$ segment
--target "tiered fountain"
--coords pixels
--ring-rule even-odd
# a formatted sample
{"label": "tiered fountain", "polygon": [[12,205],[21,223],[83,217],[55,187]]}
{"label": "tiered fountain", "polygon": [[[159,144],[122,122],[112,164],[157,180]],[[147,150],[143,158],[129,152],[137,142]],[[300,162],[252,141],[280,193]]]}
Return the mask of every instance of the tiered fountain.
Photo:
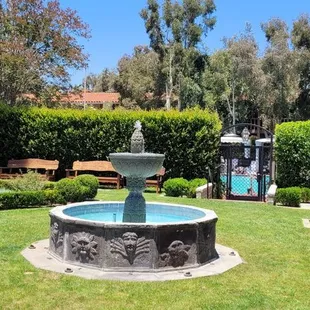
{"label": "tiered fountain", "polygon": [[164,154],[144,153],[144,141],[141,131],[141,124],[137,121],[131,141],[131,153],[111,153],[109,157],[115,169],[127,179],[128,196],[124,202],[86,202],[57,207],[50,211],[51,225],[49,252],[57,259],[68,263],[111,271],[159,271],[173,269],[179,269],[197,266],[207,263],[219,257],[215,248],[215,226],[218,218],[213,211],[182,205],[155,203],[146,203],[142,193],[145,186],[145,179],[155,174],[162,166],[164,159]]}

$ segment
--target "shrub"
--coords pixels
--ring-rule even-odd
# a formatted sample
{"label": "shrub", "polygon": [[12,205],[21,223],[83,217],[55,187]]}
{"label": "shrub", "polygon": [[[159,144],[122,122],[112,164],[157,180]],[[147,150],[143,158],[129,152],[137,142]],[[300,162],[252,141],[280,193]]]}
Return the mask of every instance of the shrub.
{"label": "shrub", "polygon": [[164,182],[163,187],[167,196],[177,197],[180,196],[186,195],[186,194],[188,191],[189,186],[189,182],[186,179],[182,178],[171,178],[173,179],[168,179],[168,180]]}
{"label": "shrub", "polygon": [[48,205],[48,206],[60,203],[65,203],[64,199],[57,190],[42,190],[40,191],[25,191],[5,192],[0,194],[0,209],[10,209],[25,208],[37,206],[41,206]]}
{"label": "shrub", "polygon": [[66,204],[66,201],[62,195],[58,190],[49,189],[44,191],[44,205],[49,205],[49,206],[57,204]]}
{"label": "shrub", "polygon": [[98,189],[99,185],[99,182],[96,176],[86,174],[84,175],[80,175],[75,178],[75,181],[88,188],[86,195],[87,195],[87,198],[94,198],[97,194]]}
{"label": "shrub", "polygon": [[277,189],[276,194],[276,202],[279,203],[280,203],[286,206],[296,207],[300,207],[301,197],[301,189],[298,187],[290,187],[288,188],[281,188]]}
{"label": "shrub", "polygon": [[291,186],[310,187],[310,138],[309,140],[310,132],[310,121],[303,122],[293,122],[285,123],[276,126],[276,146],[275,150],[277,165],[277,183],[279,187],[283,188]]}
{"label": "shrub", "polygon": [[65,203],[64,199],[57,190],[42,190],[40,191],[25,191],[5,192],[0,194],[0,209],[9,209],[24,208],[36,206],[52,205],[61,203]]}
{"label": "shrub", "polygon": [[0,201],[1,209],[28,208],[26,207],[33,206],[39,206],[44,204],[44,195],[43,191],[26,191],[20,192],[17,191],[13,192],[9,192],[0,194]]}
{"label": "shrub", "polygon": [[127,152],[130,147],[130,138],[134,130],[133,125],[136,120],[140,120],[142,124],[142,129],[145,140],[145,147],[148,152],[162,153],[166,155],[164,165],[167,169],[167,178],[180,177],[191,179],[207,174],[208,167],[213,168],[217,159],[221,125],[217,114],[202,110],[196,110],[179,112],[174,110],[168,111],[82,111],[66,109],[24,108],[12,108],[0,105],[0,129],[0,165],[5,166],[9,159],[36,157],[44,159],[56,159],[60,161],[59,173],[64,176],[64,168],[70,168],[75,160],[96,160],[104,159],[112,152]]}
{"label": "shrub", "polygon": [[81,185],[81,183],[76,181],[75,179],[63,178],[65,179],[62,179],[56,183],[56,188],[65,200],[67,202],[79,202],[84,200],[87,198],[87,194],[89,190],[89,188],[85,186]]}
{"label": "shrub", "polygon": [[301,188],[301,202],[310,202],[310,188]]}
{"label": "shrub", "polygon": [[47,180],[44,184],[43,190],[44,189],[48,190],[49,189],[51,190],[56,188],[56,182],[48,181]]}
{"label": "shrub", "polygon": [[11,190],[16,191],[36,191],[44,189],[46,181],[43,179],[41,174],[33,172],[34,171],[30,171],[22,175],[18,176],[13,179],[7,180],[3,180],[0,184],[4,187]]}
{"label": "shrub", "polygon": [[8,190],[11,190],[11,184],[10,180],[2,179],[0,179],[0,188]]}
{"label": "shrub", "polygon": [[188,198],[195,198],[196,196],[196,191],[197,187],[204,185],[208,182],[207,181],[205,178],[195,178],[197,179],[190,180],[189,183],[188,189],[186,194]]}

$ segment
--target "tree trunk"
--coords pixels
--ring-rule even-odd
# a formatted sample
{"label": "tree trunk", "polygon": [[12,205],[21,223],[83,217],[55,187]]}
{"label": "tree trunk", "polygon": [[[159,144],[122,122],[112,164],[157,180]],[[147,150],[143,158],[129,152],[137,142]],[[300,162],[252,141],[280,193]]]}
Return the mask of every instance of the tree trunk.
{"label": "tree trunk", "polygon": [[166,110],[170,110],[171,108],[171,94],[168,88],[168,83],[166,83],[166,103],[165,107],[166,105]]}

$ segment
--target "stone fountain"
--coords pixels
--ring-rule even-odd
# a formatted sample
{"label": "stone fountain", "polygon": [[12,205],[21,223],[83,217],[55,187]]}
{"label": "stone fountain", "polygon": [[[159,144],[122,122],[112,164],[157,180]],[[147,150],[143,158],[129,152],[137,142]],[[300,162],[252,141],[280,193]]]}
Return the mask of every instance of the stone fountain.
{"label": "stone fountain", "polygon": [[135,130],[131,138],[131,153],[111,153],[109,156],[111,162],[117,172],[126,177],[129,194],[125,201],[123,217],[123,222],[129,222],[146,223],[146,203],[142,193],[144,191],[146,178],[155,175],[158,170],[162,167],[164,159],[164,154],[144,153],[144,139],[141,131],[142,127],[140,121],[137,121],[135,125]]}
{"label": "stone fountain", "polygon": [[[34,248],[41,247],[44,254],[41,259],[35,258],[38,266],[45,269],[57,271],[62,268],[81,276],[104,279],[141,280],[152,280],[179,279],[185,276],[201,276],[219,273],[241,263],[240,257],[231,249],[218,245],[218,252],[215,246],[217,216],[213,211],[185,205],[146,202],[142,194],[145,187],[145,179],[155,174],[163,165],[164,155],[144,152],[144,142],[140,122],[136,122],[135,129],[131,139],[131,153],[111,153],[109,157],[115,169],[127,178],[127,187],[130,193],[124,202],[101,201],[77,203],[53,208],[50,212],[50,235],[48,253],[44,252],[44,241],[38,242]],[[27,249],[24,255],[33,262],[27,251],[32,251]],[[228,263],[227,268],[222,264],[226,258]],[[229,252],[234,253],[234,257],[230,256]],[[220,271],[216,271],[217,264]]]}

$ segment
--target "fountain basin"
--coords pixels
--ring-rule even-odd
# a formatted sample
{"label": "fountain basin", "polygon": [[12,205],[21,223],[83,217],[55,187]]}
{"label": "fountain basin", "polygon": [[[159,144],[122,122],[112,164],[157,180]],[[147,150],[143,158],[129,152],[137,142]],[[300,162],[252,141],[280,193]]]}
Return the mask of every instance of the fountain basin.
{"label": "fountain basin", "polygon": [[146,215],[147,221],[143,223],[131,223],[121,222],[125,202],[83,202],[54,208],[50,211],[51,225],[49,252],[60,261],[92,268],[97,268],[102,270],[131,271],[135,270],[152,272],[200,266],[219,257],[215,249],[215,227],[218,218],[214,212],[190,206],[159,203],[146,203]]}
{"label": "fountain basin", "polygon": [[156,174],[161,168],[163,164],[164,158],[164,154],[146,153],[110,153],[109,158],[112,164],[116,171],[125,176],[129,177],[148,178]]}

